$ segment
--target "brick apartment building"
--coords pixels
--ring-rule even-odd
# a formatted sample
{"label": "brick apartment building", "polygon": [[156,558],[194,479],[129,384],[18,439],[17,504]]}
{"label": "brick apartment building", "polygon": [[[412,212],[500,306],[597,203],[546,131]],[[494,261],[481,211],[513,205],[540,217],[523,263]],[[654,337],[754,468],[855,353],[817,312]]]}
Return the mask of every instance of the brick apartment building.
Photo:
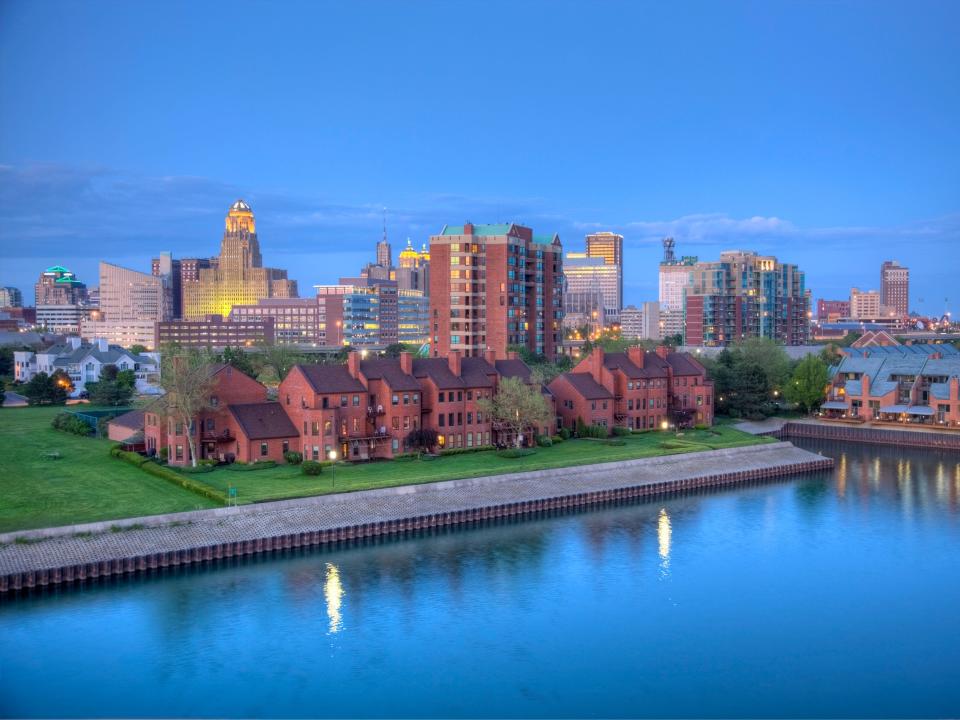
{"label": "brick apartment building", "polygon": [[714,403],[712,382],[706,379],[706,372],[702,365],[686,353],[672,352],[662,345],[654,352],[646,352],[638,347],[631,347],[626,352],[608,353],[598,347],[569,372],[560,375],[548,386],[555,398],[559,423],[570,429],[576,428],[578,418],[585,423],[610,428],[617,426],[636,430],[661,428],[664,422],[677,425],[712,424]]}
{"label": "brick apartment building", "polygon": [[431,356],[444,357],[452,350],[459,350],[466,357],[483,357],[487,350],[493,350],[502,358],[510,345],[520,345],[551,359],[555,357],[562,340],[563,303],[563,270],[562,247],[558,236],[535,236],[530,228],[515,224],[477,225],[467,223],[462,226],[445,226],[441,233],[430,238],[430,326]]}

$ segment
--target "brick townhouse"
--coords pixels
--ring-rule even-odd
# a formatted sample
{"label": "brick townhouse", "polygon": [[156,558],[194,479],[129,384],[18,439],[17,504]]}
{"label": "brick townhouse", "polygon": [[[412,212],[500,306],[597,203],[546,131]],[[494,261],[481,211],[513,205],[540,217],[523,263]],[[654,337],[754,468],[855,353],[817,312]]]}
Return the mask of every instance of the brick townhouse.
{"label": "brick townhouse", "polygon": [[144,434],[146,453],[151,454],[161,453],[162,448],[167,448],[169,463],[173,465],[190,465],[190,455],[188,433],[193,433],[198,459],[233,460],[248,462],[266,459],[283,462],[283,453],[299,444],[299,433],[279,402],[268,402],[266,387],[229,365],[215,364],[210,367],[212,389],[207,399],[207,407],[196,416],[192,423],[185,424],[181,419],[167,414],[160,400],[147,407],[144,413]]}
{"label": "brick townhouse", "polygon": [[711,424],[713,419],[713,388],[702,365],[688,354],[673,352],[662,346],[652,353],[637,347],[628,348],[626,352],[606,352],[598,347],[569,372],[560,375],[548,386],[556,400],[558,423],[570,429],[575,428],[578,418],[585,423],[610,428],[618,426],[636,430],[660,428],[664,422],[678,425]]}

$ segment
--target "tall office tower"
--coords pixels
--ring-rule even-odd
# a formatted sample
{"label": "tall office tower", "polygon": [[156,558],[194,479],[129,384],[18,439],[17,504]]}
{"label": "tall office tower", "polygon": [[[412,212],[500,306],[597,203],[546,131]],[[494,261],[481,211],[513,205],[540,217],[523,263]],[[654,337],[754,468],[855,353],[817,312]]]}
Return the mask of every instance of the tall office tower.
{"label": "tall office tower", "polygon": [[619,265],[607,264],[603,257],[589,257],[584,253],[570,253],[566,254],[563,267],[566,284],[564,295],[564,323],[569,327],[589,326],[594,330],[601,330],[605,325],[620,322],[620,285],[622,281],[621,269]]}
{"label": "tall office tower", "polygon": [[23,302],[22,294],[21,290],[15,287],[0,287],[0,307],[23,307]]}
{"label": "tall office tower", "polygon": [[166,278],[136,271],[105,262],[100,262],[100,300],[98,312],[81,323],[81,335],[86,339],[106,339],[109,343],[128,347],[137,343],[153,349],[155,339],[156,323],[171,320],[170,296]]}
{"label": "tall office tower", "polygon": [[562,341],[563,301],[563,269],[562,246],[558,236],[535,236],[530,228],[515,224],[477,225],[467,223],[461,226],[445,226],[441,233],[430,238],[430,291],[431,355],[444,357],[452,350],[459,350],[466,356],[482,356],[487,349],[503,354],[511,345],[523,345],[533,352],[553,360]]}
{"label": "tall office tower", "polygon": [[622,308],[620,319],[621,333],[621,337],[628,340],[635,340],[641,338],[643,331],[643,311],[632,304]]}
{"label": "tall office tower", "polygon": [[849,304],[850,310],[850,317],[853,319],[878,319],[884,317],[885,314],[883,304],[881,300],[881,293],[874,290],[862,291],[855,287],[851,288]]}
{"label": "tall office tower", "polygon": [[286,270],[263,267],[260,247],[256,232],[254,215],[250,207],[241,199],[231,206],[225,220],[225,230],[216,267],[197,269],[198,280],[194,282],[182,282],[183,302],[182,312],[185,319],[197,319],[213,314],[227,316],[234,305],[255,305],[260,299],[297,297],[296,282],[288,279]]}
{"label": "tall office tower", "polygon": [[898,317],[903,318],[909,316],[909,268],[902,266],[896,261],[885,261],[881,267],[881,281],[880,286],[881,304]]}
{"label": "tall office tower", "polygon": [[677,260],[674,252],[675,242],[673,238],[668,237],[663,239],[664,255],[659,267],[659,292],[661,337],[667,337],[683,333],[684,323],[684,298],[686,290],[693,282],[692,268],[699,259],[695,256],[684,256]]}
{"label": "tall office tower", "polygon": [[411,241],[408,237],[406,247],[400,253],[398,259],[398,266],[391,271],[391,279],[396,280],[401,290],[420,290],[425,296],[429,296],[429,278],[430,258],[429,251],[425,245],[418,251],[412,247]]}
{"label": "tall office tower", "polygon": [[153,258],[151,262],[151,271],[152,275],[163,278],[165,287],[169,297],[169,305],[172,318],[179,318],[182,313],[182,302],[181,261],[173,258],[171,252],[163,251],[158,258]]}
{"label": "tall office tower", "polygon": [[616,273],[617,279],[615,304],[609,306],[615,309],[618,318],[623,302],[623,236],[610,232],[600,232],[586,236],[586,258],[602,258],[605,264],[616,267]]}
{"label": "tall office tower", "polygon": [[75,333],[79,331],[81,320],[87,312],[87,286],[76,278],[75,274],[62,266],[54,266],[42,271],[35,287],[36,324],[53,332],[68,333]]}
{"label": "tall office tower", "polygon": [[381,348],[399,342],[424,342],[426,306],[427,299],[419,292],[399,290],[395,281],[358,278],[341,278],[338,285],[316,286],[319,318],[320,345],[344,345],[360,348]]}
{"label": "tall office tower", "polygon": [[774,257],[746,251],[730,251],[721,253],[719,262],[699,262],[691,267],[692,283],[685,291],[684,316],[684,342],[688,345],[723,345],[753,337],[771,338],[788,345],[804,345],[809,339],[810,296],[805,287],[805,275],[796,265],[781,263]]}
{"label": "tall office tower", "polygon": [[384,234],[384,239],[378,242],[376,248],[376,264],[386,268],[392,267],[392,257],[391,246]]}

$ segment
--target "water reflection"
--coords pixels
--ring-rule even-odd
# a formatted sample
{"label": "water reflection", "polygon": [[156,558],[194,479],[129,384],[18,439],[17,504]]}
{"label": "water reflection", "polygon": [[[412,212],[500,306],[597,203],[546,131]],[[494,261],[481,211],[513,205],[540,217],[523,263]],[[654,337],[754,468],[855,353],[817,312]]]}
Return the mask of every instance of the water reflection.
{"label": "water reflection", "polygon": [[324,591],[327,613],[329,620],[329,633],[338,633],[342,627],[342,619],[341,608],[344,591],[341,583],[339,570],[336,565],[330,563],[326,563],[326,577]]}
{"label": "water reflection", "polygon": [[658,550],[661,561],[660,563],[661,573],[665,575],[669,574],[670,553],[671,547],[672,530],[670,518],[665,507],[660,509],[658,520],[657,532],[658,538]]}

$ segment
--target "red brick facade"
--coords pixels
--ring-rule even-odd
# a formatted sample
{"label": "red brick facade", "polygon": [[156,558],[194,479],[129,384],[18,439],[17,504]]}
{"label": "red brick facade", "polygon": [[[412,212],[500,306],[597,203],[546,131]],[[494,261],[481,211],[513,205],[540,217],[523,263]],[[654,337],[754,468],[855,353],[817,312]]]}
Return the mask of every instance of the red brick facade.
{"label": "red brick facade", "polygon": [[556,401],[558,424],[573,430],[579,418],[585,423],[611,428],[618,426],[633,430],[658,429],[665,422],[672,425],[713,424],[713,383],[707,380],[704,367],[688,354],[671,352],[665,346],[652,353],[633,346],[623,353],[605,353],[602,348],[597,348],[569,372],[559,376],[548,386]]}

